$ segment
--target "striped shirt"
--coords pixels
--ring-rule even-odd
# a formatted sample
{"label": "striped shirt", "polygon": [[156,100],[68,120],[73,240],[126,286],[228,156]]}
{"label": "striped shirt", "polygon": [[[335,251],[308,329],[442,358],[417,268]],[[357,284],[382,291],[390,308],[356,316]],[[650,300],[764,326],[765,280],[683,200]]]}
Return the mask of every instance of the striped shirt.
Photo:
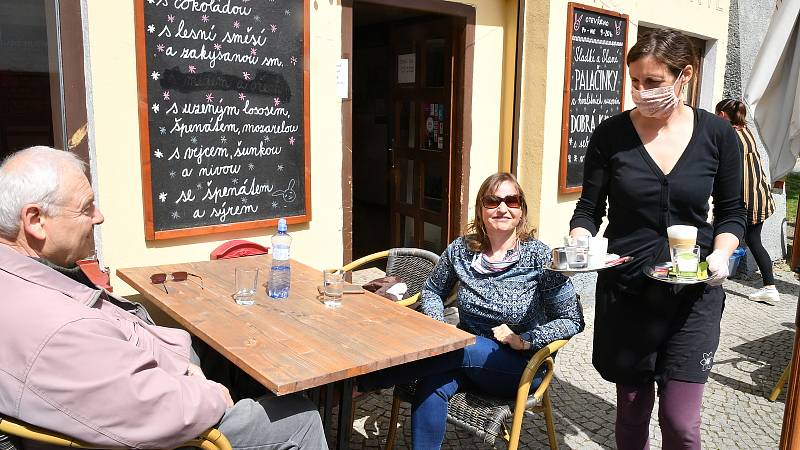
{"label": "striped shirt", "polygon": [[742,152],[743,171],[742,188],[742,196],[747,210],[749,223],[754,225],[763,222],[774,212],[775,206],[770,187],[765,175],[754,136],[746,126],[736,130]]}

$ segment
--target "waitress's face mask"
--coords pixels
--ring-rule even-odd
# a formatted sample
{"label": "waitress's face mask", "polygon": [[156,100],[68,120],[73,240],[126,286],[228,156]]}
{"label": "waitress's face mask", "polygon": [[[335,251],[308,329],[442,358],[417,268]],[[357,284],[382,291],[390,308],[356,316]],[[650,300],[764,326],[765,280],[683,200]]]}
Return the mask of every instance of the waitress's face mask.
{"label": "waitress's face mask", "polygon": [[639,111],[643,116],[655,118],[663,118],[667,117],[672,113],[679,103],[680,99],[675,93],[676,86],[680,83],[682,70],[673,85],[664,86],[643,90],[638,90],[632,87],[631,89],[632,99]]}

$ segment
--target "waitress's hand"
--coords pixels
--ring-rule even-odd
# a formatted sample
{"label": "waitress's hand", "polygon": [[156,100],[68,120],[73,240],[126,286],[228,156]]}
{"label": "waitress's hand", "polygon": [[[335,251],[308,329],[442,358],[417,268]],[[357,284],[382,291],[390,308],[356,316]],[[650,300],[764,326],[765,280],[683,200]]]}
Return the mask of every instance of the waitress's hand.
{"label": "waitress's hand", "polygon": [[721,285],[729,275],[728,265],[729,257],[728,258],[723,250],[716,250],[706,257],[706,261],[708,264],[709,278],[706,283],[713,286]]}
{"label": "waitress's hand", "polygon": [[499,342],[507,345],[516,350],[525,350],[529,348],[529,344],[523,341],[520,336],[514,333],[506,324],[505,324],[492,328],[495,339]]}
{"label": "waitress's hand", "polygon": [[592,236],[592,233],[588,230],[582,227],[577,227],[570,230],[569,235],[570,237],[591,236]]}

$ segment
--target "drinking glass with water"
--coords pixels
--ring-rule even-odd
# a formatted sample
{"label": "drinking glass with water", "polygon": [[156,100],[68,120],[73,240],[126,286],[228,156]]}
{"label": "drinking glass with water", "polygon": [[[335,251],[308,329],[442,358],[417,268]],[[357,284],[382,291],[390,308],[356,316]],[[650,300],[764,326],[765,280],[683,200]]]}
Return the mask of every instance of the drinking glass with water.
{"label": "drinking glass with water", "polygon": [[341,299],[343,294],[344,274],[341,270],[334,269],[323,270],[323,301],[326,306],[331,307],[337,307],[341,306]]}
{"label": "drinking glass with water", "polygon": [[246,306],[254,304],[254,299],[257,287],[259,271],[257,268],[245,268],[239,267],[235,269],[235,289],[234,298],[237,304]]}

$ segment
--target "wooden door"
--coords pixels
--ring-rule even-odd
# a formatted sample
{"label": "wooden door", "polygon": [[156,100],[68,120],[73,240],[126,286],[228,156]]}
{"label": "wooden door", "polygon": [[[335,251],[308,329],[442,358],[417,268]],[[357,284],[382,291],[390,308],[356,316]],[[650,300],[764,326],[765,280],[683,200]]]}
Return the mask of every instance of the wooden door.
{"label": "wooden door", "polygon": [[390,128],[390,204],[392,247],[417,247],[440,253],[449,244],[451,213],[450,194],[453,153],[453,89],[454,67],[458,67],[454,59],[454,47],[456,27],[452,19],[439,17],[429,20],[419,19],[410,24],[396,25],[392,31],[393,71],[391,93],[393,124]]}

